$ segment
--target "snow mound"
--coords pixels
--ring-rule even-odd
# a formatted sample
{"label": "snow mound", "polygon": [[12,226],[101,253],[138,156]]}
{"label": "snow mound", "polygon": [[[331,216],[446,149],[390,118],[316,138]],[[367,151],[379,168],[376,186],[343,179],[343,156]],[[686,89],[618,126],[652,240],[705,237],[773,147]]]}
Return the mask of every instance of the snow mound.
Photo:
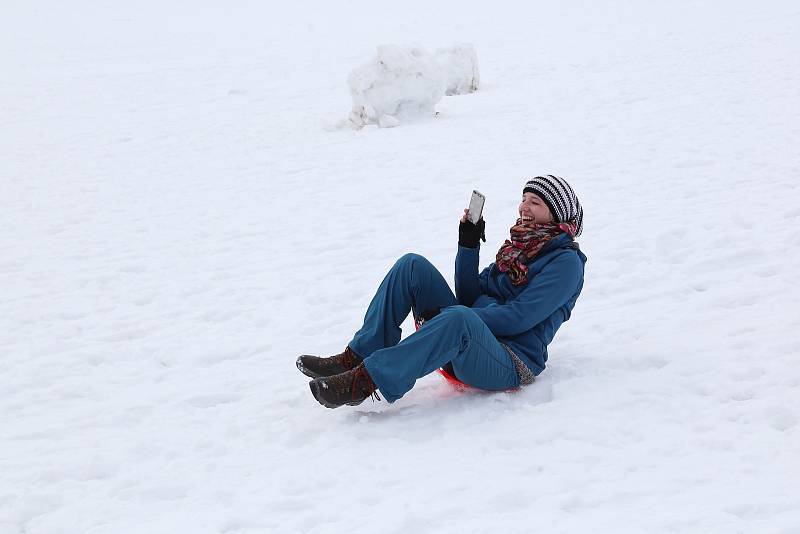
{"label": "snow mound", "polygon": [[377,49],[377,54],[374,59],[353,70],[348,78],[353,104],[349,117],[350,124],[357,129],[372,123],[382,127],[393,127],[408,119],[435,115],[435,105],[446,95],[464,94],[476,91],[479,81],[476,52],[472,45],[460,45],[438,49],[434,55],[419,46],[380,45]]}
{"label": "snow mound", "polygon": [[349,117],[354,126],[359,127],[369,124],[377,124],[382,127],[396,126],[401,120],[417,116],[433,115],[435,106],[445,94],[445,81],[442,70],[433,55],[418,47],[402,47],[394,45],[378,46],[376,58],[351,72],[348,79],[353,101],[353,107]]}
{"label": "snow mound", "polygon": [[442,69],[446,82],[446,96],[467,94],[477,91],[480,81],[476,49],[472,44],[462,44],[457,46],[439,48],[436,52],[436,58]]}

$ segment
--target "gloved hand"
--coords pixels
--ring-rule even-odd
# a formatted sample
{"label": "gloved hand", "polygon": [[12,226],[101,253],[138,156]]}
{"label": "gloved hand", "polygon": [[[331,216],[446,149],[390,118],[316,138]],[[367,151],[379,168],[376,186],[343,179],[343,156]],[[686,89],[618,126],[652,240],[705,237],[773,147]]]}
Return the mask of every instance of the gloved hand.
{"label": "gloved hand", "polygon": [[477,248],[480,240],[486,241],[484,233],[485,227],[485,222],[483,218],[480,218],[477,224],[473,224],[468,218],[464,221],[460,222],[459,229],[459,246],[470,248]]}

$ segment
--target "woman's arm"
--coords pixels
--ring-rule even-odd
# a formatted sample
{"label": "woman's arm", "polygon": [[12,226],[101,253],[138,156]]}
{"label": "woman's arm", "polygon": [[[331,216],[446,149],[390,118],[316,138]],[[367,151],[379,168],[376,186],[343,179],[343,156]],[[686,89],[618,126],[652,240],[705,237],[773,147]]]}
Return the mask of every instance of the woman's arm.
{"label": "woman's arm", "polygon": [[469,210],[465,209],[459,225],[459,243],[455,266],[455,280],[456,296],[460,305],[471,306],[480,294],[478,271],[480,240],[483,236],[486,222],[481,218],[477,225],[468,220]]}
{"label": "woman's arm", "polygon": [[568,252],[560,254],[550,262],[528,282],[527,286],[515,299],[503,304],[491,304],[483,308],[472,308],[496,336],[512,336],[527,331],[548,317],[567,302],[577,289],[582,277],[582,262],[576,253]]}
{"label": "woman's arm", "polygon": [[459,246],[455,263],[455,284],[456,296],[459,304],[470,307],[480,294],[478,270],[479,258],[479,248],[470,248]]}

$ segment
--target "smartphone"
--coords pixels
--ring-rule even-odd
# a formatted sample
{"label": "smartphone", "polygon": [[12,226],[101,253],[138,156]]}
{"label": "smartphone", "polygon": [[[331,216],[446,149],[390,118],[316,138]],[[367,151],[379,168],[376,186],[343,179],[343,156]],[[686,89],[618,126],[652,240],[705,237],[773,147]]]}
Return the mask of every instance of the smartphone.
{"label": "smartphone", "polygon": [[473,190],[469,206],[469,218],[473,224],[477,224],[481,217],[485,201],[485,196],[477,190]]}

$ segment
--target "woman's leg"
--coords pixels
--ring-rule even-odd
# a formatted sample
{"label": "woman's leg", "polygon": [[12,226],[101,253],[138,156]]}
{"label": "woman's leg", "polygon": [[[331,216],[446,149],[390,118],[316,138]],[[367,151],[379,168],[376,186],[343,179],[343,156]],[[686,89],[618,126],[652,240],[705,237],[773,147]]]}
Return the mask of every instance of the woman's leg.
{"label": "woman's leg", "polygon": [[370,376],[380,391],[389,402],[393,402],[401,397],[413,387],[417,379],[430,373],[448,362],[452,362],[456,374],[463,382],[485,390],[502,390],[518,386],[519,380],[515,366],[510,356],[479,317],[470,308],[456,305],[444,309],[437,317],[425,322],[421,329],[395,346],[377,350],[363,361]]}
{"label": "woman's leg", "polygon": [[378,350],[394,346],[400,341],[401,334],[400,326],[413,308],[415,316],[431,309],[455,305],[457,301],[452,291],[439,271],[425,258],[416,254],[406,254],[395,263],[381,283],[367,310],[362,328],[356,333],[348,345],[359,357],[366,358]]}

